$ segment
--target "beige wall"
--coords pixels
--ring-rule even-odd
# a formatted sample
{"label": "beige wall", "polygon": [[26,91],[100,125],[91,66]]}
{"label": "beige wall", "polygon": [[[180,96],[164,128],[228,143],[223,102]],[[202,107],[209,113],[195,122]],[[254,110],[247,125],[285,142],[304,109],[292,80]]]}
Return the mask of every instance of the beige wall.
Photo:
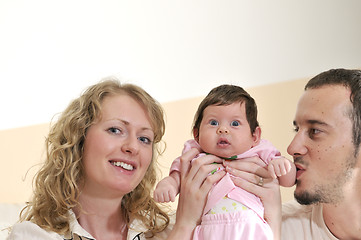
{"label": "beige wall", "polygon": [[[0,131],[0,158],[2,165],[0,169],[0,202],[5,202],[10,203],[27,201],[31,193],[31,181],[34,174],[38,168],[37,164],[43,159],[44,144],[44,140],[49,128],[48,124],[27,127]],[[278,147],[284,156],[288,156],[286,149],[293,136],[293,130],[292,122],[296,106],[298,99],[302,92],[306,80],[297,80],[247,89],[257,102],[259,110],[259,120],[262,130],[262,137],[270,140],[277,147]],[[165,109],[167,126],[164,140],[167,146],[166,151],[159,161],[163,171],[163,176],[166,175],[172,160],[178,156],[182,149],[184,141],[191,138],[191,126],[194,114],[199,103],[203,97],[189,99],[173,102],[163,103]],[[282,194],[283,202],[292,199],[293,188],[288,189],[282,189]]]}
{"label": "beige wall", "polygon": [[0,131],[0,159],[2,167],[0,169],[0,202],[13,203],[21,203],[27,201],[31,193],[32,178],[38,168],[38,163],[40,163],[44,152],[44,141],[50,124],[41,124],[43,125],[38,125],[21,128]]}

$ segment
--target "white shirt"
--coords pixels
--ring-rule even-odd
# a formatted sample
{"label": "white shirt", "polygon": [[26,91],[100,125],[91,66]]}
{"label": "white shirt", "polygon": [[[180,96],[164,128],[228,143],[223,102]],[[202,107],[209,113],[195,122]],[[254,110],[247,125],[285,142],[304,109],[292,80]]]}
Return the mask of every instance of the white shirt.
{"label": "white shirt", "polygon": [[301,205],[294,201],[283,204],[282,209],[282,240],[334,240],[338,239],[330,232],[325,223],[323,217],[322,208],[322,204],[306,205]]}
{"label": "white shirt", "polygon": [[[61,235],[57,233],[51,231],[47,231],[41,228],[37,225],[29,221],[25,221],[14,225],[10,234],[8,240],[63,240],[96,240],[84,229],[83,229],[76,219],[74,212],[70,211],[71,215],[70,228],[70,233],[65,235]],[[138,220],[134,220],[131,224],[130,228],[128,232],[127,240],[145,240],[146,238],[143,232],[147,231],[146,230],[142,223]],[[164,231],[155,235],[152,239],[157,240],[165,239],[169,233],[172,226],[168,226]]]}

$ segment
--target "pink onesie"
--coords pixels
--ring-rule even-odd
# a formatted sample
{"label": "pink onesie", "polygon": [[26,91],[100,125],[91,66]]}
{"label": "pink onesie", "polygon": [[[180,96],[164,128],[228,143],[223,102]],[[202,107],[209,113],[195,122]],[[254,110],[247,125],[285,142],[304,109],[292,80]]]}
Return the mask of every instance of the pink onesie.
{"label": "pink onesie", "polygon": [[[267,223],[264,219],[264,209],[260,199],[256,196],[234,185],[228,172],[218,183],[214,185],[209,194],[207,202],[203,212],[201,225],[197,226],[194,233],[193,239],[215,240],[224,239],[230,239],[234,240],[239,239],[268,240],[274,239],[272,231]],[[258,145],[241,154],[237,155],[237,159],[259,156],[267,165],[274,158],[280,157],[280,153],[268,140],[261,140]],[[247,207],[245,209],[228,213],[209,214],[210,210],[216,207],[224,197],[226,197],[242,204]],[[201,149],[198,143],[194,140],[188,140],[184,145],[183,153],[193,148]],[[177,158],[172,164],[170,171],[180,171],[180,158]]]}

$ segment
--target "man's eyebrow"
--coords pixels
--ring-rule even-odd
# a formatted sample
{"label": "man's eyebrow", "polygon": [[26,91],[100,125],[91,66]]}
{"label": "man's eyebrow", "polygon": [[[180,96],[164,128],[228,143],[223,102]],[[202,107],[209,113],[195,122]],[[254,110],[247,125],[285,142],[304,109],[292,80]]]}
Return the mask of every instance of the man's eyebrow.
{"label": "man's eyebrow", "polygon": [[[316,124],[321,125],[328,126],[328,124],[322,121],[316,120],[307,120],[306,123],[312,125]],[[296,121],[294,119],[293,124],[295,126],[297,126],[298,125]]]}
{"label": "man's eyebrow", "polygon": [[315,124],[327,126],[329,125],[325,122],[317,120],[307,120],[307,123],[311,124]]}

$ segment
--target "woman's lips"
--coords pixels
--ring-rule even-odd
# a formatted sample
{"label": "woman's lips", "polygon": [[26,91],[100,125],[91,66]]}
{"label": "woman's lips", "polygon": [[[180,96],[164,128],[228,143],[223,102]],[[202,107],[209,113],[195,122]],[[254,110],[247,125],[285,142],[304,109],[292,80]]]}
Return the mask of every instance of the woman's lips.
{"label": "woman's lips", "polygon": [[127,163],[123,161],[110,160],[109,162],[114,166],[119,167],[120,167],[125,170],[130,171],[132,171],[136,168],[131,164]]}

